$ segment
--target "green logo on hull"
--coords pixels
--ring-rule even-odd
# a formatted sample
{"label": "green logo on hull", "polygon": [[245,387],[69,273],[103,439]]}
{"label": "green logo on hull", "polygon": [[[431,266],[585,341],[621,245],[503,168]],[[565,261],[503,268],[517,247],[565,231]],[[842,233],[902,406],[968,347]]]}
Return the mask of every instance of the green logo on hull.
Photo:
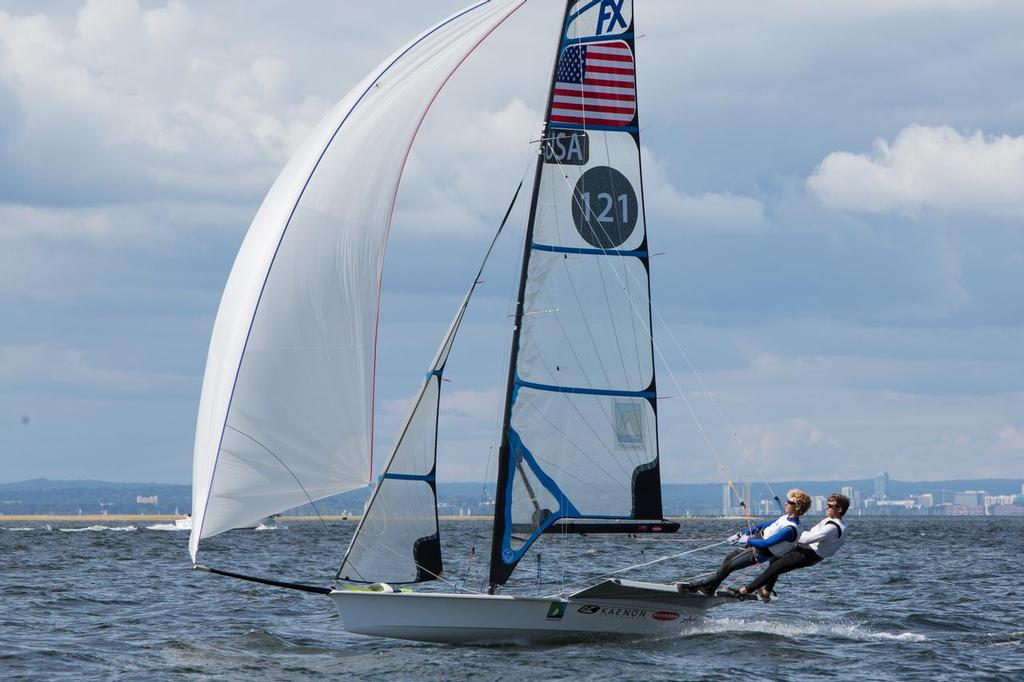
{"label": "green logo on hull", "polygon": [[565,613],[567,602],[557,601],[552,601],[549,605],[547,616],[547,619],[561,619]]}

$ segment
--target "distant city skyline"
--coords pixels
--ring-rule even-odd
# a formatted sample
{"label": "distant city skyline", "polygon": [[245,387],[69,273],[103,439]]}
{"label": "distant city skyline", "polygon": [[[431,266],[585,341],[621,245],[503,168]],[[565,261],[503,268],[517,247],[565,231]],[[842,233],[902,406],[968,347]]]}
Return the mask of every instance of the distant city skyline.
{"label": "distant city skyline", "polygon": [[[899,499],[879,501],[864,493],[873,485],[873,478],[856,481],[770,481],[776,495],[782,495],[791,487],[803,489],[812,496],[811,514],[822,514],[827,496],[836,492],[847,494],[852,503],[852,515],[897,515],[1024,516],[1024,479],[989,479],[918,482],[892,481],[893,488],[899,490]],[[22,514],[187,513],[191,506],[190,485],[137,482],[121,483],[97,481],[34,481],[0,484],[0,517]],[[779,507],[764,484],[666,484],[663,488],[663,508],[666,516],[713,516],[778,515]],[[493,482],[439,483],[438,490],[438,508],[440,514],[485,515],[493,513]],[[290,514],[313,516],[320,514],[360,514],[368,494],[367,487],[290,510]],[[736,490],[748,501],[747,508],[739,507]]]}

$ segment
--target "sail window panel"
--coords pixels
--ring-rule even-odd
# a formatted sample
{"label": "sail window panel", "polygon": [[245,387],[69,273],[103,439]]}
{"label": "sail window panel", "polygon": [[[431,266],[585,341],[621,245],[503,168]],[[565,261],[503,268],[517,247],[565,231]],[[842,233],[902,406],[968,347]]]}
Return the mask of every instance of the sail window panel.
{"label": "sail window panel", "polygon": [[642,391],[650,386],[653,375],[653,362],[649,326],[649,299],[646,270],[641,260],[634,257],[611,257],[587,254],[562,254],[535,250],[531,255],[524,301],[524,312],[517,367],[519,377],[526,381],[565,387]]}
{"label": "sail window panel", "polygon": [[431,544],[430,540],[438,536],[435,493],[432,485],[425,481],[384,478],[354,540],[339,574],[341,579],[360,582],[410,583],[432,578],[430,573],[439,574],[438,556],[417,555],[417,548]]}
{"label": "sail window panel", "polygon": [[643,246],[645,234],[645,222],[642,197],[639,151],[635,138],[630,133],[593,131],[561,132],[556,123],[551,125],[547,138],[549,145],[567,135],[586,135],[587,158],[584,164],[570,164],[565,154],[549,152],[545,157],[553,160],[545,163],[539,187],[533,239],[534,243],[562,247],[619,251],[635,251]]}
{"label": "sail window panel", "polygon": [[650,401],[642,397],[614,395],[583,395],[533,389],[519,386],[513,408],[512,427],[520,439],[523,447],[538,468],[557,488],[556,493],[564,496],[582,516],[630,518],[633,507],[633,477],[639,468],[648,468],[657,461],[656,418]]}

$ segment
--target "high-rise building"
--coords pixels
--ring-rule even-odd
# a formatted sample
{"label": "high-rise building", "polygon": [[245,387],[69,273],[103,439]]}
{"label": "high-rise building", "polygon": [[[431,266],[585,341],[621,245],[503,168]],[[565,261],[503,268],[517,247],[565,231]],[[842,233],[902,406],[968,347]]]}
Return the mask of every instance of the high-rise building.
{"label": "high-rise building", "polygon": [[851,486],[844,486],[840,491],[850,499],[850,509],[857,510],[862,507],[862,497],[860,492]]}
{"label": "high-rise building", "polygon": [[730,516],[732,512],[732,497],[730,487],[729,485],[723,485],[722,496],[722,516]]}
{"label": "high-rise building", "polygon": [[966,507],[985,507],[985,498],[987,494],[985,491],[969,490],[955,493],[954,503]]}
{"label": "high-rise building", "polygon": [[888,488],[889,476],[888,472],[881,472],[874,477],[874,496],[876,500],[885,500],[888,496]]}

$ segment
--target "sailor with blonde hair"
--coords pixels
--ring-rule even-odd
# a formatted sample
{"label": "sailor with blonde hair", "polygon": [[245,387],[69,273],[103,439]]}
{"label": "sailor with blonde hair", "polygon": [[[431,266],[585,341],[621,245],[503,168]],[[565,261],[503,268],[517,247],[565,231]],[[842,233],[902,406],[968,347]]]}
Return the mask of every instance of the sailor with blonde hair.
{"label": "sailor with blonde hair", "polygon": [[825,518],[809,530],[802,532],[795,547],[785,554],[772,559],[766,569],[751,582],[737,591],[727,589],[722,591],[729,596],[744,598],[760,589],[758,596],[764,601],[769,601],[773,592],[775,583],[780,575],[798,569],[812,566],[833,555],[838,551],[847,537],[846,528],[843,518],[850,507],[850,500],[845,494],[835,493],[828,497],[825,513]]}
{"label": "sailor with blonde hair", "polygon": [[767,521],[752,527],[748,531],[737,533],[727,539],[728,544],[739,545],[739,549],[735,550],[726,556],[717,572],[698,582],[679,582],[676,587],[681,591],[698,591],[707,596],[712,596],[720,585],[733,571],[753,565],[767,562],[782,556],[795,547],[801,531],[800,517],[811,507],[811,497],[802,490],[792,489],[787,494],[783,514],[773,521]]}

